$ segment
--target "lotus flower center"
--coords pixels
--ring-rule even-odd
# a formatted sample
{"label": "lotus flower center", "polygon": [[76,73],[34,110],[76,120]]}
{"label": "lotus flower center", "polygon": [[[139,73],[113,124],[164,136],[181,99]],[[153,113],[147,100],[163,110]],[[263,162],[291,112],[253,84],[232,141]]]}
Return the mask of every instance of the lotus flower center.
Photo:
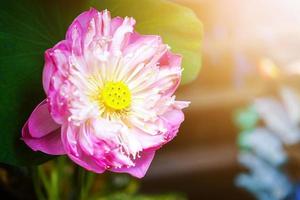
{"label": "lotus flower center", "polygon": [[104,104],[108,107],[115,110],[122,110],[129,107],[131,103],[131,93],[127,85],[122,82],[110,82],[106,83],[102,91],[102,95],[101,96]]}

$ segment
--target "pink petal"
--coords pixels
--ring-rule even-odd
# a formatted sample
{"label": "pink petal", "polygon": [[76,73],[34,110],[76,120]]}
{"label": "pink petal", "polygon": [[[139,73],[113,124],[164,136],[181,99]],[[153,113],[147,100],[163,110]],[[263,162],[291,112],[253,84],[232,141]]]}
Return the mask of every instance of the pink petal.
{"label": "pink petal", "polygon": [[74,21],[70,27],[69,28],[67,32],[66,38],[69,42],[70,41],[72,49],[72,53],[73,53],[77,56],[82,56],[83,52],[82,40],[83,38],[83,29],[78,21]]}
{"label": "pink petal", "polygon": [[[85,30],[87,30],[90,22],[93,18],[96,19],[98,19],[98,11],[96,9],[92,8],[91,9],[82,13],[77,17],[73,20],[73,22],[69,27],[66,34],[66,38],[71,38],[72,34],[74,28],[78,27],[78,26]],[[98,22],[96,27],[100,29],[101,29],[101,21]]]}
{"label": "pink petal", "polygon": [[48,92],[50,85],[51,77],[53,76],[54,70],[54,64],[48,51],[46,51],[45,54],[45,63],[43,71],[43,87],[46,94],[48,94]]}
{"label": "pink petal", "polygon": [[115,32],[119,26],[121,26],[123,22],[123,18],[116,16],[118,17],[113,18],[111,21],[111,32],[114,33],[115,33]]}
{"label": "pink petal", "polygon": [[102,32],[103,36],[107,37],[111,35],[111,17],[110,12],[109,12],[106,10],[105,9],[102,13],[102,17],[103,27]]}
{"label": "pink petal", "polygon": [[122,22],[122,24],[116,29],[114,34],[113,37],[111,45],[111,50],[114,54],[115,53],[121,52],[121,50],[125,42],[128,37],[128,34],[132,33],[134,28],[135,20],[132,18],[130,18],[126,17]]}
{"label": "pink petal", "polygon": [[171,110],[163,114],[162,118],[171,126],[179,126],[184,120],[184,115],[182,111],[183,110],[172,109],[174,110]]}
{"label": "pink petal", "polygon": [[134,34],[130,34],[130,37],[127,45],[123,52],[125,57],[127,56],[125,55],[131,55],[129,56],[130,58],[132,54],[135,55],[136,59],[138,59],[137,61],[133,62],[133,66],[135,66],[140,63],[143,62],[147,61],[153,57],[157,52],[157,50],[162,43],[161,37],[154,35],[141,35],[137,33],[132,33]]}
{"label": "pink petal", "polygon": [[110,171],[121,173],[127,173],[135,177],[139,178],[143,178],[145,175],[154,157],[155,153],[155,151],[144,151],[143,153],[142,151],[140,158],[137,158],[135,161],[135,166],[131,167],[126,167],[120,168],[110,169]]}
{"label": "pink petal", "polygon": [[167,140],[166,142],[170,141],[171,140],[177,135],[180,125],[184,120],[184,115],[182,111],[180,110],[175,109],[167,112],[162,116],[161,117],[164,121],[166,124],[168,131],[168,132],[165,138]]}
{"label": "pink petal", "polygon": [[76,136],[75,136],[79,130],[75,128],[71,127],[73,126],[69,124],[66,125],[62,127],[62,132],[61,139],[64,147],[69,158],[79,165],[90,171],[92,171],[98,173],[102,173],[106,170],[105,169],[104,167],[98,165],[93,158],[93,157],[88,155],[77,146]]}
{"label": "pink petal", "polygon": [[[67,71],[67,67],[68,63],[66,61],[66,57],[68,56],[69,48],[69,44],[68,46],[67,41],[64,40],[55,45],[53,48],[49,49],[45,52],[45,62],[43,72],[43,87],[46,94],[48,95],[49,93],[51,83],[51,79],[54,75],[54,74],[58,67],[64,67],[64,71]],[[60,54],[55,53],[54,54],[55,50],[59,50],[59,52]],[[59,57],[56,55],[60,55]],[[65,75],[67,74],[62,74]]]}
{"label": "pink petal", "polygon": [[81,55],[82,53],[82,47],[85,42],[87,46],[93,37],[90,33],[96,34],[93,36],[99,37],[103,36],[107,37],[112,35],[118,26],[120,26],[119,22],[122,22],[121,18],[116,18],[112,20],[109,12],[106,9],[102,12],[98,12],[96,9],[92,8],[88,11],[84,12],[75,18],[73,22],[68,29],[66,35],[66,39],[72,42],[72,48],[76,54]]}
{"label": "pink petal", "polygon": [[41,151],[48,154],[54,155],[58,155],[65,154],[65,152],[61,141],[60,126],[54,122],[48,110],[46,100],[45,100],[39,104],[33,112],[29,118],[29,119],[25,124],[22,130],[22,138],[27,145],[35,151]]}
{"label": "pink petal", "polygon": [[56,130],[41,138],[34,138],[30,137],[30,134],[28,130],[28,123],[26,123],[23,128],[22,133],[23,136],[22,139],[29,147],[35,151],[39,151],[43,152],[47,154],[54,155],[62,155],[66,154],[61,141],[61,130],[59,129]]}
{"label": "pink petal", "polygon": [[68,156],[71,160],[87,170],[97,173],[101,173],[105,172],[105,168],[100,167],[92,158],[94,157],[91,157],[87,156],[79,158],[71,154],[67,154]]}
{"label": "pink petal", "polygon": [[[170,87],[165,91],[165,95],[171,95],[175,92],[178,87],[180,83],[181,77],[181,66],[182,58],[180,55],[174,54],[169,51],[167,51],[161,58],[159,62],[162,72],[163,70],[167,71],[167,70],[175,72],[177,71],[177,75],[174,75],[174,73],[170,73],[172,74],[169,78],[168,76],[160,78],[165,79],[171,82],[172,82],[171,87]],[[166,85],[168,84],[166,83],[165,83]]]}
{"label": "pink petal", "polygon": [[[80,23],[81,27],[86,28],[87,28],[88,23],[90,22],[92,18],[94,18],[98,15],[98,11],[96,9],[92,8],[91,9],[82,13],[77,17],[74,19],[74,23],[76,21]],[[70,28],[72,26],[71,24]]]}
{"label": "pink petal", "polygon": [[182,58],[180,55],[174,54],[169,51],[165,53],[163,57],[161,57],[160,62],[159,60],[160,66],[165,67],[176,67],[181,66]]}
{"label": "pink petal", "polygon": [[134,129],[133,129],[131,134],[135,136],[135,138],[139,141],[142,146],[143,149],[157,149],[161,147],[161,145],[162,145],[166,142],[164,134],[162,134],[152,135],[141,130],[136,128]]}
{"label": "pink petal", "polygon": [[167,112],[160,117],[162,122],[163,124],[164,122],[166,129],[167,127],[167,132],[165,133],[159,133],[155,135],[152,135],[141,130],[136,128],[131,130],[133,135],[138,139],[144,150],[156,150],[160,148],[163,145],[175,137],[178,131],[180,125],[184,120],[184,115],[182,111],[180,110],[174,109]]}
{"label": "pink petal", "polygon": [[[101,35],[102,27],[102,20],[101,15],[98,11],[93,8],[92,8],[88,11],[84,12],[74,19],[73,23],[70,25],[67,31],[66,36],[66,40],[70,41],[71,42],[72,50],[74,54],[80,56],[82,55],[84,50],[83,49],[84,43],[87,43],[84,45],[89,45],[90,42],[93,38],[95,33],[96,34]],[[92,20],[94,20],[92,25]]]}
{"label": "pink petal", "polygon": [[28,129],[31,136],[31,137],[35,138],[39,138],[43,137],[52,132],[58,129],[59,129],[60,125],[56,123],[55,123],[50,114],[48,109],[48,105],[46,102],[46,100],[44,100],[36,107],[30,116],[28,122]]}

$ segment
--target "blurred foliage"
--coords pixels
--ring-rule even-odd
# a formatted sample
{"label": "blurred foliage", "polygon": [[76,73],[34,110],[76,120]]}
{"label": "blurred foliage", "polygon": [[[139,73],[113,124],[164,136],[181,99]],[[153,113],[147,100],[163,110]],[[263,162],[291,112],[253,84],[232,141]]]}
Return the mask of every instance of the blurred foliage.
{"label": "blurred foliage", "polygon": [[248,150],[250,149],[249,145],[248,136],[251,135],[251,131],[243,131],[238,135],[238,139],[237,142],[239,146],[242,150]]}
{"label": "blurred foliage", "polygon": [[259,119],[259,116],[253,106],[246,106],[246,107],[238,109],[234,114],[234,122],[235,124],[241,132],[240,133],[238,136],[237,143],[241,149],[245,150],[249,150],[249,141],[247,141],[249,137],[248,137],[256,127],[258,123]]}
{"label": "blurred foliage", "polygon": [[79,200],[153,200],[185,200],[186,198],[182,195],[175,194],[155,195],[145,195],[139,193],[139,185],[137,180],[126,174],[107,173],[99,175],[89,172],[73,163],[65,157],[58,157],[58,158],[36,167],[32,167],[32,178],[35,191],[38,200],[58,200],[62,199]]}
{"label": "blurred foliage", "polygon": [[237,110],[234,115],[234,120],[237,127],[241,130],[246,131],[253,130],[256,126],[259,120],[259,116],[255,109],[254,110],[253,106],[247,106],[247,107]]}
{"label": "blurred foliage", "polygon": [[96,200],[184,200],[187,198],[184,198],[184,197],[172,194],[160,195],[130,195],[123,193],[116,193],[111,195],[110,195],[106,197],[99,198]]}
{"label": "blurred foliage", "polygon": [[239,110],[235,114],[235,122],[239,130],[238,141],[239,148],[238,155],[238,161],[247,171],[240,173],[235,180],[236,186],[243,188],[253,195],[257,200],[293,200],[298,199],[298,185],[299,179],[295,176],[290,176],[298,171],[299,148],[300,134],[299,124],[300,120],[299,113],[300,109],[298,91],[291,87],[283,84],[278,88],[278,95],[270,96],[258,96],[250,105]]}
{"label": "blurred foliage", "polygon": [[45,98],[43,90],[41,77],[43,66],[43,55],[45,50],[51,47],[64,38],[67,28],[75,17],[91,7],[95,7],[100,10],[107,8],[111,11],[113,16],[125,16],[126,15],[135,17],[137,21],[137,30],[144,34],[158,34],[162,36],[164,41],[170,45],[174,51],[184,56],[183,66],[185,70],[183,73],[183,83],[189,82],[195,78],[200,68],[201,59],[200,52],[202,32],[202,27],[200,22],[191,10],[173,3],[163,0],[86,0],[75,1],[67,0],[46,0],[42,1],[36,0],[2,0],[0,10],[0,94],[0,119],[1,129],[0,133],[1,137],[0,144],[0,162],[16,165],[31,165],[43,162],[51,158],[38,152],[34,152],[25,146],[24,142],[20,140],[21,134],[21,129],[26,120],[36,105]]}

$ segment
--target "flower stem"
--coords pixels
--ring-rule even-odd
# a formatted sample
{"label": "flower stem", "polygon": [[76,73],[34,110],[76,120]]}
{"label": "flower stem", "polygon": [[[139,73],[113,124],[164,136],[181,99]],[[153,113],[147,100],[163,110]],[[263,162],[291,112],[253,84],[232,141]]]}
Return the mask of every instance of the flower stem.
{"label": "flower stem", "polygon": [[46,200],[45,194],[43,193],[42,189],[39,175],[38,171],[38,167],[32,167],[31,169],[32,173],[32,177],[34,189],[38,200]]}

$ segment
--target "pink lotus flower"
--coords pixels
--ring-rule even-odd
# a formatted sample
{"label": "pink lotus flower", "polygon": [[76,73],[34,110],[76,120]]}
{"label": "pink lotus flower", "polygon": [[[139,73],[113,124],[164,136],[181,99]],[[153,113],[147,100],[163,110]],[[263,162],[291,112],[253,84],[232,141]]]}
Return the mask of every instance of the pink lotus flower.
{"label": "pink lotus flower", "polygon": [[125,172],[140,178],[144,176],[154,156],[156,150],[174,138],[184,117],[181,110],[188,106],[189,102],[175,101],[173,94],[179,84],[181,76],[181,56],[170,53],[168,45],[163,44],[160,36],[141,35],[134,31],[135,19],[127,17],[123,18],[117,17],[111,19],[109,11],[99,12],[93,8],[77,17],[68,29],[65,40],[61,41],[52,48],[45,51],[45,64],[43,74],[43,85],[47,98],[37,106],[24,126],[22,132],[22,138],[29,147],[36,151],[41,151],[48,154],[57,155],[67,154],[74,162],[87,169],[97,173],[102,173],[106,170],[117,172]]}

